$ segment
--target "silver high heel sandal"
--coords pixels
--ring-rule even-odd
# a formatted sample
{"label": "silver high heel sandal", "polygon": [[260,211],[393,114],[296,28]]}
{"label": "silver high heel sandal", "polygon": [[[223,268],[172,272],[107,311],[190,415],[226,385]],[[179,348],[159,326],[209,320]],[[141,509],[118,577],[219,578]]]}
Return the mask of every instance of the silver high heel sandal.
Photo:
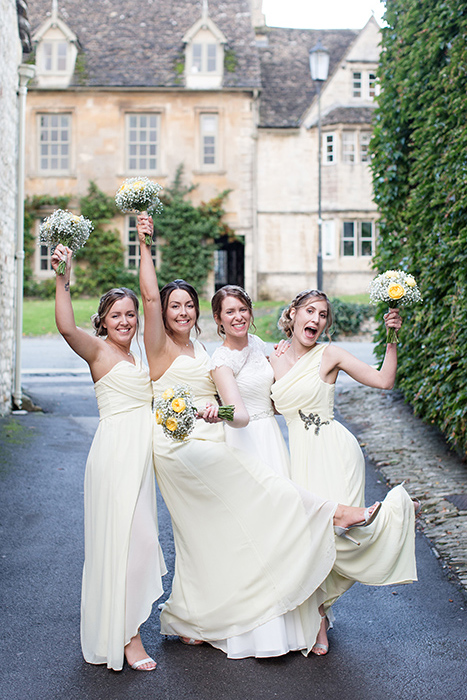
{"label": "silver high heel sandal", "polygon": [[349,540],[359,547],[360,543],[359,542],[347,534],[352,529],[359,527],[366,527],[370,525],[375,519],[378,514],[381,507],[381,502],[376,502],[374,510],[370,513],[370,507],[365,509],[364,516],[364,520],[348,527],[334,526],[334,531],[337,536],[342,537]]}

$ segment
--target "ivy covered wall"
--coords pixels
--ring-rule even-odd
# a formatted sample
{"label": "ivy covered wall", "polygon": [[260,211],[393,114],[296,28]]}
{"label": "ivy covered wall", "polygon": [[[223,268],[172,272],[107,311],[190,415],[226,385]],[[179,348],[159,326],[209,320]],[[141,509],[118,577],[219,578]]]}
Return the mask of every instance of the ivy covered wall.
{"label": "ivy covered wall", "polygon": [[375,120],[372,165],[375,199],[380,211],[380,241],[375,262],[379,271],[400,266],[417,277],[424,300],[422,305],[403,311],[404,323],[399,350],[398,385],[419,416],[437,425],[456,448],[467,455],[467,90],[467,4],[453,0],[387,0],[386,20],[389,25],[382,30],[382,49],[379,73],[381,89]]}

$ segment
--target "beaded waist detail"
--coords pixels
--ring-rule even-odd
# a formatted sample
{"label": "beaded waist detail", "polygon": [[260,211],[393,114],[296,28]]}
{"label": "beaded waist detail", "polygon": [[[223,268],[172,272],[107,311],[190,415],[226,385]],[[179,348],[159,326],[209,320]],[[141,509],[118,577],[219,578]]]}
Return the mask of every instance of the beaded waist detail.
{"label": "beaded waist detail", "polygon": [[275,412],[271,409],[268,410],[266,410],[250,415],[250,421],[252,421],[262,419],[268,417],[273,417]]}
{"label": "beaded waist detail", "polygon": [[298,412],[301,419],[305,425],[305,429],[308,430],[311,426],[315,426],[315,435],[319,435],[320,428],[325,425],[329,425],[330,421],[329,420],[323,421],[319,415],[320,414],[309,413],[307,416],[300,408]]}

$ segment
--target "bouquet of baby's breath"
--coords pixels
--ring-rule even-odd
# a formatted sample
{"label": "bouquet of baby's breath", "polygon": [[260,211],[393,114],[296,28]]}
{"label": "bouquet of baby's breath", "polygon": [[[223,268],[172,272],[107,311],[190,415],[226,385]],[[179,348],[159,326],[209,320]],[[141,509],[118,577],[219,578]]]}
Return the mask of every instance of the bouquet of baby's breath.
{"label": "bouquet of baby's breath", "polygon": [[[411,275],[401,270],[389,270],[375,277],[370,284],[369,290],[370,296],[370,304],[376,304],[379,302],[385,302],[391,308],[397,308],[414,304],[422,300],[415,278]],[[398,338],[397,331],[389,327],[387,337],[387,343],[398,343]]]}
{"label": "bouquet of baby's breath", "polygon": [[[194,404],[194,397],[190,388],[185,385],[178,385],[176,386],[167,388],[160,396],[155,398],[154,404],[155,412],[155,419],[157,424],[161,425],[165,435],[176,441],[184,441],[193,430],[197,418],[198,412]],[[234,410],[234,406],[220,406],[218,416],[225,420],[233,420]]]}
{"label": "bouquet of baby's breath", "polygon": [[[162,188],[158,183],[153,182],[146,177],[136,177],[125,180],[115,195],[115,201],[118,208],[122,213],[141,213],[145,211],[151,216],[161,213],[163,207],[158,195]],[[151,246],[152,240],[150,236],[146,236],[146,244]]]}
{"label": "bouquet of baby's breath", "polygon": [[[59,243],[71,249],[74,253],[79,249],[84,246],[93,228],[92,222],[84,217],[73,214],[66,210],[57,209],[48,217],[43,222],[40,227],[39,243],[49,245],[53,250]],[[66,261],[61,261],[58,266],[57,270],[57,274],[64,275],[66,268]]]}

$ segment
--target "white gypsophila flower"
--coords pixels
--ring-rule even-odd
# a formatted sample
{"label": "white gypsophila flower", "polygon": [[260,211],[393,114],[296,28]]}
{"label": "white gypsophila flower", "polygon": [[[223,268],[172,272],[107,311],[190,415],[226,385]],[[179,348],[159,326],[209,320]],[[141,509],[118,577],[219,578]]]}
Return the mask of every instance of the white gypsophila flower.
{"label": "white gypsophila flower", "polygon": [[160,213],[163,207],[158,195],[162,188],[158,183],[153,182],[146,177],[133,177],[125,180],[115,195],[115,201],[118,208],[122,213],[130,213],[147,211],[151,216]]}
{"label": "white gypsophila flower", "polygon": [[[370,301],[371,305],[380,302],[386,303],[391,308],[407,307],[423,300],[415,279],[413,276],[401,270],[389,270],[380,274],[372,280],[369,287]],[[389,328],[387,334],[387,343],[398,343],[398,332],[393,328]]]}
{"label": "white gypsophila flower", "polygon": [[[83,247],[88,239],[94,227],[91,221],[83,216],[79,216],[66,210],[57,209],[48,217],[43,222],[40,226],[39,237],[39,243],[48,245],[53,251],[59,243],[71,249],[73,253]],[[58,274],[64,274],[65,268],[65,262],[59,264]]]}
{"label": "white gypsophila flower", "polygon": [[372,280],[369,287],[370,303],[375,304],[379,302],[383,302],[394,308],[408,306],[423,300],[415,279],[412,275],[401,270],[389,270],[382,273]]}

